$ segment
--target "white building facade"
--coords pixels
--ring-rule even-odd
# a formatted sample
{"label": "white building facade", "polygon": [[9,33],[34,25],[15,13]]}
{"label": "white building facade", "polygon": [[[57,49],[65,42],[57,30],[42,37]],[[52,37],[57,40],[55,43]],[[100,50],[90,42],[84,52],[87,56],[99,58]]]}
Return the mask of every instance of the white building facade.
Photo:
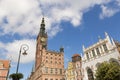
{"label": "white building facade", "polygon": [[96,67],[100,65],[99,64],[105,61],[115,61],[119,63],[120,65],[120,54],[118,50],[114,40],[113,39],[109,37],[109,36],[105,31],[105,37],[104,39],[100,39],[99,37],[99,41],[91,46],[87,48],[86,49],[83,45],[83,52],[84,54],[82,58],[82,74],[83,80],[94,80],[95,78],[95,70],[98,68]]}

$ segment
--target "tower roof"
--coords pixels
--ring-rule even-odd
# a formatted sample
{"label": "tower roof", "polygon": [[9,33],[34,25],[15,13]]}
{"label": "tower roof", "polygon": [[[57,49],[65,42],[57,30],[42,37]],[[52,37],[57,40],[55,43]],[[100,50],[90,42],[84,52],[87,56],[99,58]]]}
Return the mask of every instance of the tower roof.
{"label": "tower roof", "polygon": [[44,17],[42,18],[41,27],[44,27],[45,26]]}
{"label": "tower roof", "polygon": [[40,36],[44,37],[42,36],[47,37],[47,34],[45,30],[45,24],[44,17],[43,17],[40,25],[40,30],[37,38]]}
{"label": "tower roof", "polygon": [[75,57],[80,56],[80,54],[75,54],[71,57]]}

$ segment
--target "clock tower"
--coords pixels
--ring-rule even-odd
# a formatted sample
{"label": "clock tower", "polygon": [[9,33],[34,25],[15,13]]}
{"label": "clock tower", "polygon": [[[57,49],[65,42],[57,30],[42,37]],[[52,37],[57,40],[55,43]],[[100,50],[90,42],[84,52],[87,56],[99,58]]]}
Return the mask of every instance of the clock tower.
{"label": "clock tower", "polygon": [[[64,70],[65,72],[64,67],[64,49],[62,46],[59,50],[59,51],[52,50],[48,50],[47,47],[47,42],[48,38],[47,34],[45,30],[45,22],[43,17],[42,20],[42,21],[40,25],[40,30],[37,37],[36,51],[35,56],[36,54],[35,61],[35,67],[34,72],[31,73],[30,78],[29,80],[63,80],[65,78],[64,75]],[[53,44],[52,46],[54,46]]]}
{"label": "clock tower", "polygon": [[41,22],[39,34],[38,33],[37,39],[36,52],[35,66],[35,70],[36,69],[39,67],[43,60],[42,59],[43,51],[47,50],[47,37],[48,39],[47,34],[45,31],[45,25],[44,18],[42,18],[42,22]]}

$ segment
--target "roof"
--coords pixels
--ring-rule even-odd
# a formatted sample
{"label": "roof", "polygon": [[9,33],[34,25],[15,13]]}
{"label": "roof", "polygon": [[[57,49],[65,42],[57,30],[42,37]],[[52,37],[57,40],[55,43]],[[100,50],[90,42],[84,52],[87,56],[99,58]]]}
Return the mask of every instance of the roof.
{"label": "roof", "polygon": [[75,54],[71,57],[75,57],[80,56],[80,54]]}
{"label": "roof", "polygon": [[0,63],[2,63],[4,68],[9,68],[10,66],[10,61],[8,60],[0,60]]}
{"label": "roof", "polygon": [[115,42],[116,46],[120,46],[120,42],[116,41]]}

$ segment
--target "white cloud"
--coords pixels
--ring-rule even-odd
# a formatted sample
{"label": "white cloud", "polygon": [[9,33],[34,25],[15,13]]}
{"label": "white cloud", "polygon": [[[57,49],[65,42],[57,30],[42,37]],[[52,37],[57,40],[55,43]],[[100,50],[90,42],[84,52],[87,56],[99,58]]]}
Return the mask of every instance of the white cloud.
{"label": "white cloud", "polygon": [[62,29],[61,29],[57,26],[53,28],[50,29],[53,29],[49,32],[48,36],[52,37],[56,35],[58,32],[62,31]]}
{"label": "white cloud", "polygon": [[114,15],[115,14],[120,11],[120,9],[115,9],[107,7],[108,6],[101,5],[102,11],[102,13],[100,15],[100,19],[104,19],[106,17],[110,17]]}
{"label": "white cloud", "polygon": [[[35,30],[39,31],[38,30],[39,26],[39,22],[40,20],[38,16],[39,15],[41,15],[41,10],[39,10],[39,2],[38,4],[37,0],[9,0],[11,1],[7,0],[1,0],[0,3],[0,18],[3,20],[0,20],[0,24],[1,22],[0,26],[3,31],[4,32],[0,34],[17,33],[21,35],[26,34],[26,33],[32,35],[30,34],[34,35],[35,34]],[[5,24],[5,19],[8,22],[6,23]]]}
{"label": "white cloud", "polygon": [[[25,63],[33,61],[35,58],[35,50],[36,46],[34,45],[36,45],[35,40],[16,40],[10,43],[4,43],[0,42],[0,49],[4,49],[5,50],[0,53],[4,54],[6,59],[12,59],[13,62],[17,62],[18,60],[19,53],[21,45],[23,45],[21,51],[22,49],[21,53],[23,53],[24,52],[23,47],[25,47],[23,44],[27,44],[29,47],[29,49],[27,51],[28,54],[25,56],[21,54],[21,58],[20,56],[21,60],[20,58],[21,61],[19,62]],[[26,49],[28,48],[24,48]]]}
{"label": "white cloud", "polygon": [[[82,21],[84,13],[88,11],[93,7],[96,5],[102,5],[107,4],[113,0],[75,0],[77,1],[69,0],[0,0],[0,31],[1,29],[0,35],[10,34],[14,34],[16,33],[22,36],[30,35],[31,36],[36,36],[39,31],[40,18],[44,15],[41,14],[44,14],[46,22],[47,22],[46,25],[47,31],[52,35],[48,35],[52,37],[56,35],[61,29],[60,23],[64,20],[69,22],[75,27],[77,27],[82,24]],[[116,13],[114,12],[113,12],[107,8],[107,13],[110,12],[109,16],[110,16]],[[106,16],[106,13],[103,9],[103,13],[100,15],[104,17]],[[120,2],[119,0],[114,0],[116,1]],[[55,23],[55,27],[54,25]],[[53,29],[54,28],[56,29]],[[55,31],[56,30],[58,31]]]}
{"label": "white cloud", "polygon": [[[102,19],[104,18],[113,16],[116,13],[120,11],[120,7],[119,9],[120,4],[120,0],[114,0],[117,4],[119,6],[115,8],[112,8],[106,5],[106,4],[110,4],[108,3],[113,2],[113,0],[75,0],[0,0],[0,36],[3,35],[7,34],[12,35],[16,33],[22,36],[23,37],[27,35],[34,36],[36,36],[39,31],[40,27],[41,19],[43,17],[43,13],[45,17],[45,22],[48,34],[51,37],[55,36],[58,32],[62,31],[64,26],[62,28],[60,24],[63,21],[67,21],[71,23],[74,27],[77,27],[82,24],[83,15],[96,5],[100,5],[102,10],[102,14],[101,12],[100,17]],[[28,44],[30,49],[28,51],[29,55],[25,56],[21,56],[21,62],[24,62],[22,63],[33,61],[35,56],[35,48],[36,48],[35,44],[35,40],[31,40],[27,39],[28,40],[17,40],[12,42],[4,43],[0,42],[0,50],[2,55],[7,55],[6,59],[12,56],[14,62],[15,61],[16,63],[18,56],[19,50],[21,43],[26,44]]]}
{"label": "white cloud", "polygon": [[120,5],[120,0],[117,0],[117,3],[119,7]]}

